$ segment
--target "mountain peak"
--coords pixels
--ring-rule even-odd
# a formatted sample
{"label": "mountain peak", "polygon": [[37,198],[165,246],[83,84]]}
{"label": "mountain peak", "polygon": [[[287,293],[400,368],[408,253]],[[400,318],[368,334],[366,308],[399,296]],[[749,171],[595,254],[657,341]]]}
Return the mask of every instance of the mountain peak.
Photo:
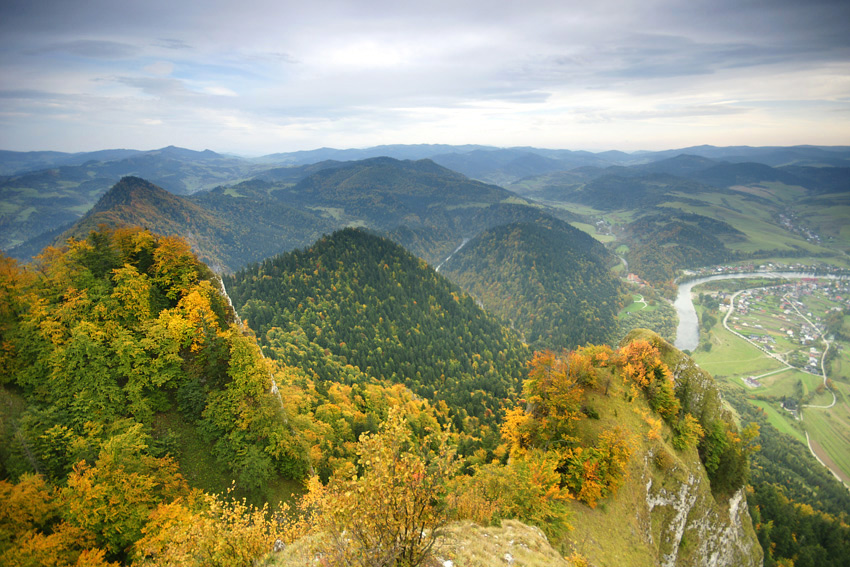
{"label": "mountain peak", "polygon": [[182,160],[203,159],[212,159],[221,157],[219,154],[208,149],[201,151],[197,151],[179,147],[170,144],[169,146],[148,152],[152,154],[158,154],[164,156]]}
{"label": "mountain peak", "polygon": [[175,199],[174,195],[146,180],[135,176],[125,176],[104,194],[92,209],[92,213],[108,210],[121,206],[136,206],[140,203],[154,201],[169,201]]}

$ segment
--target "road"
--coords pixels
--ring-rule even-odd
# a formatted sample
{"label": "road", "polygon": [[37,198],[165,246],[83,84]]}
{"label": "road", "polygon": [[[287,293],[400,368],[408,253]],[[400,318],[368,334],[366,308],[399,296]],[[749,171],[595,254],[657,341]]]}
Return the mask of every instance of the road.
{"label": "road", "polygon": [[[784,297],[801,318],[805,320],[810,326],[818,332],[826,345],[820,363],[824,387],[833,395],[833,402],[828,405],[801,404],[798,418],[803,421],[802,408],[823,409],[828,409],[835,406],[837,398],[834,392],[828,385],[828,380],[825,363],[826,357],[831,344],[814,323],[801,313],[792,300],[786,294]],[[735,300],[744,290],[740,290],[731,296],[729,309],[723,319],[723,326],[728,331],[750,343],[786,366],[784,368],[769,372],[752,378],[759,378],[773,374],[786,371],[790,368],[797,369],[775,354],[768,352],[762,347],[728,326],[728,320],[734,309]],[[824,462],[813,450],[808,433],[804,427],[808,449],[815,459],[827,469],[837,479],[843,483],[841,476]]]}
{"label": "road", "polygon": [[796,312],[802,318],[814,329],[818,331],[826,346],[825,347],[820,363],[823,379],[823,386],[833,395],[833,400],[831,404],[825,406],[807,404],[802,407],[826,409],[832,408],[836,403],[837,399],[835,393],[828,385],[827,380],[828,380],[825,366],[825,362],[831,343],[818,328],[814,323],[801,313],[796,306],[786,294],[783,298],[787,301]]}

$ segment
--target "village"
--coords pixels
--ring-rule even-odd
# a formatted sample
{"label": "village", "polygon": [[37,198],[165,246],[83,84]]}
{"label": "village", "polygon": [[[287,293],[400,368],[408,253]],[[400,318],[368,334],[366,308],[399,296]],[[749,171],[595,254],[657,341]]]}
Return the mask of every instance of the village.
{"label": "village", "polygon": [[787,273],[796,273],[817,275],[845,276],[849,275],[848,270],[834,266],[819,264],[771,262],[760,264],[742,262],[738,264],[729,264],[682,270],[682,275],[677,279],[677,283],[683,283],[687,281],[704,277],[733,274],[764,273],[776,274]]}
{"label": "village", "polygon": [[[734,311],[726,317],[734,293],[723,291],[709,292],[705,294],[718,302],[722,317],[726,318],[729,329],[741,335],[770,356],[789,365],[814,375],[822,375],[821,360],[823,353],[822,336],[825,330],[824,320],[827,312],[833,309],[844,309],[850,307],[850,281],[812,278],[804,278],[788,283],[745,290],[738,293],[733,304]],[[759,383],[757,379],[750,377],[744,380],[750,387],[757,387]]]}

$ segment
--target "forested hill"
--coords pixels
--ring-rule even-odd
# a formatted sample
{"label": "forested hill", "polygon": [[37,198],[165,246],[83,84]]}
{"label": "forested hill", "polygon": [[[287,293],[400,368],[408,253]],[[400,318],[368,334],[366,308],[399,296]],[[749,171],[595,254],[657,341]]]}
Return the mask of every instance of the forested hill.
{"label": "forested hill", "polygon": [[[91,210],[71,227],[53,239],[53,245],[62,245],[68,237],[85,238],[102,224],[112,227],[131,226],[143,226],[160,234],[179,235],[190,244],[201,260],[217,271],[232,270],[250,261],[256,261],[292,248],[310,244],[324,232],[332,230],[334,225],[313,211],[295,209],[270,198],[239,198],[226,194],[222,188],[188,197],[175,195],[143,179],[136,177],[124,177],[104,194]],[[264,195],[263,191],[258,190],[252,195]],[[39,249],[29,249],[28,253],[35,254]],[[267,186],[262,181],[254,185]]]}
{"label": "forested hill", "polygon": [[526,204],[524,200],[503,188],[473,180],[440,166],[429,160],[399,160],[383,157],[343,164],[316,172],[292,186],[275,186],[269,193],[276,201],[308,210],[321,212],[335,223],[335,227],[360,226],[390,235],[415,254],[435,264],[447,257],[463,238],[472,236],[501,218],[500,204],[508,202]]}
{"label": "forested hill", "polygon": [[[185,242],[139,229],[107,229],[47,250],[34,264],[23,267],[0,255],[0,564],[101,567],[276,564],[265,556],[278,538],[296,553],[298,542],[318,545],[318,551],[292,560],[304,566],[319,554],[360,553],[367,548],[388,553],[420,547],[423,524],[435,536],[449,520],[471,520],[488,526],[512,517],[539,526],[560,550],[581,548],[592,564],[611,564],[610,557],[642,558],[628,565],[693,564],[689,559],[718,554],[722,565],[759,565],[761,556],[745,509],[740,504],[751,437],[720,414],[716,387],[702,372],[682,373],[686,357],[650,333],[634,333],[619,349],[592,345],[567,354],[537,353],[527,365],[528,352],[520,342],[428,266],[391,242],[353,228],[325,238],[308,250],[287,254],[247,269],[228,282],[242,314],[263,325],[266,350],[279,360],[264,358],[249,331],[237,325],[212,273],[196,259]],[[282,506],[277,515],[241,500],[273,504],[309,477],[298,511]],[[351,554],[331,563],[352,565]],[[355,530],[370,539],[347,539]],[[345,541],[342,551],[326,542]]]}
{"label": "forested hill", "polygon": [[[473,300],[416,257],[390,241],[357,229],[346,229],[320,240],[310,249],[288,253],[247,268],[224,280],[236,308],[258,334],[260,342],[271,356],[287,357],[286,345],[301,335],[372,377],[406,385],[418,395],[436,401],[443,400],[452,408],[457,426],[468,428],[464,418],[468,415],[491,425],[501,415],[503,401],[516,397],[529,352],[516,337],[474,304]],[[326,381],[333,376],[318,376]]]}
{"label": "forested hill", "polygon": [[514,327],[522,332],[529,343],[538,348],[570,348],[589,343],[602,343],[610,341],[616,328],[616,316],[619,309],[620,282],[609,269],[613,257],[601,244],[587,234],[552,218],[534,223],[517,223],[488,229],[466,245],[441,268],[441,272],[458,283],[483,302],[487,309],[509,320]]}
{"label": "forested hill", "polygon": [[276,194],[282,199],[305,200],[313,204],[347,203],[366,217],[378,218],[387,214],[393,217],[426,213],[426,207],[436,205],[453,206],[475,204],[494,204],[513,195],[500,187],[472,180],[458,173],[440,166],[429,160],[401,161],[390,158],[373,158],[320,171],[304,179],[289,190],[281,190]]}

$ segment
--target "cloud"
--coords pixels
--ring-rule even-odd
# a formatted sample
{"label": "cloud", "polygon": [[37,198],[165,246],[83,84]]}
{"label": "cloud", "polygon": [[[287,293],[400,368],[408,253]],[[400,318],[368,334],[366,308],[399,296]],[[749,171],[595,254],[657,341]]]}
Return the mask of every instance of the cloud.
{"label": "cloud", "polygon": [[141,91],[147,95],[155,97],[178,97],[178,98],[194,96],[196,93],[187,88],[183,81],[175,78],[131,77],[114,77],[114,81]]}
{"label": "cloud", "polygon": [[169,75],[173,72],[175,67],[173,63],[168,61],[157,61],[148,65],[143,68],[145,72],[155,75],[165,76]]}
{"label": "cloud", "polygon": [[202,88],[203,92],[216,96],[220,96],[235,97],[239,95],[232,90],[228,88],[219,86],[210,86]]}
{"label": "cloud", "polygon": [[37,52],[44,53],[66,53],[74,56],[97,59],[125,59],[133,57],[139,53],[139,49],[135,46],[129,44],[111,41],[99,40],[92,40],[80,39],[80,40],[58,43],[53,43],[42,48]]}
{"label": "cloud", "polygon": [[184,50],[191,49],[191,46],[183,40],[172,38],[159,38],[154,44],[154,45],[168,49],[175,50]]}
{"label": "cloud", "polygon": [[847,138],[850,126],[844,117],[850,100],[850,2],[779,0],[642,0],[598,0],[593,3],[565,3],[561,0],[531,0],[521,3],[478,0],[431,0],[424,2],[322,0],[310,3],[287,0],[196,0],[123,3],[112,0],[45,0],[39,3],[7,0],[0,24],[0,103],[5,139],[53,146],[45,120],[26,120],[45,109],[61,109],[66,122],[78,121],[80,129],[57,128],[67,145],[99,144],[124,131],[144,136],[171,134],[208,148],[214,136],[256,147],[258,143],[324,145],[343,143],[445,141],[535,145],[534,139],[564,148],[592,142],[595,147],[613,147],[640,136],[659,140],[719,143],[724,127],[731,143],[755,143],[756,132],[797,137],[808,127],[808,142]]}

